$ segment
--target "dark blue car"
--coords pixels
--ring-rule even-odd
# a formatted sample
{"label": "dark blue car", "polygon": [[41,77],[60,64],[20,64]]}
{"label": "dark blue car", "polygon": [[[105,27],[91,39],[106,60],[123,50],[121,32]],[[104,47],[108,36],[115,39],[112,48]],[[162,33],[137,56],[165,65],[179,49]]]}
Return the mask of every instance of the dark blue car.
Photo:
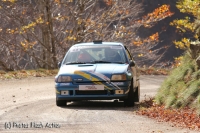
{"label": "dark blue car", "polygon": [[66,54],[63,60],[59,65],[59,71],[55,78],[56,100],[56,106],[65,106],[67,102],[85,100],[108,100],[119,99],[120,101],[124,101],[125,106],[134,106],[134,102],[139,102],[140,92],[140,87],[138,74],[136,65],[132,58],[132,57],[128,50],[122,43],[114,42],[109,42],[95,41],[93,42],[76,44],[71,47]]}

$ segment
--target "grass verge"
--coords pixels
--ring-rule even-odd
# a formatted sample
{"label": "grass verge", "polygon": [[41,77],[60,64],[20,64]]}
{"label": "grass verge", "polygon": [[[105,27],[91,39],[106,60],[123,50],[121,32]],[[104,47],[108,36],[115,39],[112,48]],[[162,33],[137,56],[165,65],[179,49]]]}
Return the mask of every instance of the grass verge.
{"label": "grass verge", "polygon": [[178,108],[176,109],[188,107],[196,109],[200,115],[200,105],[199,107],[200,101],[200,70],[197,65],[195,60],[191,58],[190,54],[185,54],[181,63],[183,65],[181,65],[172,71],[171,72],[167,78],[163,83],[159,89],[157,95],[156,93],[155,99],[156,103],[160,105],[165,105],[166,108]]}
{"label": "grass verge", "polygon": [[12,71],[8,72],[2,71],[0,71],[0,78],[1,80],[10,79],[20,79],[30,77],[43,77],[50,76],[54,76],[56,75],[58,71],[57,69],[51,70],[42,69],[38,69],[36,70],[26,70]]}

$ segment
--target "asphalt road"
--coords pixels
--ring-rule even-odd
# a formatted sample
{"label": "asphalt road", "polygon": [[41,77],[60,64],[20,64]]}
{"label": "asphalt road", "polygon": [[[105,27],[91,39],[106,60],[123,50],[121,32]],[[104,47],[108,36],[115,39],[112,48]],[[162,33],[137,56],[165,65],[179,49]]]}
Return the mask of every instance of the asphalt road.
{"label": "asphalt road", "polygon": [[[46,132],[50,133],[52,132],[75,133],[144,133],[191,133],[196,132],[186,129],[184,129],[171,126],[172,125],[168,123],[158,122],[155,120],[142,116],[136,115],[135,111],[138,109],[139,104],[134,107],[124,107],[123,102],[105,101],[92,101],[76,102],[68,103],[68,107],[57,107],[55,104],[55,100],[54,77],[37,77],[33,78],[21,79],[4,80],[0,80],[0,132],[20,132],[18,133],[27,132]],[[165,76],[140,76],[141,92],[141,100],[154,96],[161,83],[164,81]]]}

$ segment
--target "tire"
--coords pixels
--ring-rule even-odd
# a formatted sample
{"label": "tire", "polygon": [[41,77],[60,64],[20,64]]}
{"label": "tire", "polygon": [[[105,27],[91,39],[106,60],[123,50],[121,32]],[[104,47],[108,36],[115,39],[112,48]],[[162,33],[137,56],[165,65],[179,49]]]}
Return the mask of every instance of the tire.
{"label": "tire", "polygon": [[65,100],[56,100],[56,105],[59,106],[66,106],[67,104]]}
{"label": "tire", "polygon": [[134,95],[133,86],[133,82],[131,82],[131,84],[130,89],[128,94],[128,98],[124,100],[124,106],[127,107],[125,106],[132,107],[134,106],[134,99],[135,101]]}
{"label": "tire", "polygon": [[134,102],[139,102],[140,96],[139,91],[139,87],[137,87],[136,91],[134,93]]}

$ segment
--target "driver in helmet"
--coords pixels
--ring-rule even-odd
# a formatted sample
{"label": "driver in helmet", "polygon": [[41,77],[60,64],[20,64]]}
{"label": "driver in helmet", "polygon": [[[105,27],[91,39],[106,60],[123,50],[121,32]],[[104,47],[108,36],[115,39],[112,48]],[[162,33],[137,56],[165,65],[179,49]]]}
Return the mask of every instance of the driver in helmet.
{"label": "driver in helmet", "polygon": [[120,62],[121,61],[121,57],[116,50],[111,49],[107,49],[106,51],[106,55],[107,59],[105,60],[116,62]]}
{"label": "driver in helmet", "polygon": [[87,53],[80,53],[78,57],[78,60],[76,61],[81,62],[90,62],[92,60],[90,55]]}

